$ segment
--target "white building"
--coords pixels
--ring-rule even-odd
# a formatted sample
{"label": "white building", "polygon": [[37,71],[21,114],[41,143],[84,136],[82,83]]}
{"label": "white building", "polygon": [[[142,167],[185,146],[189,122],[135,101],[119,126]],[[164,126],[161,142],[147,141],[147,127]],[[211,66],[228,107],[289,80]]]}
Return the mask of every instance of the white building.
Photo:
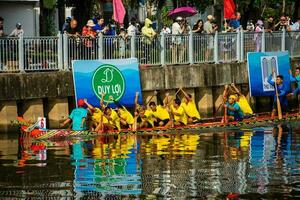
{"label": "white building", "polygon": [[16,27],[16,23],[20,22],[21,23],[24,30],[25,35],[31,36],[35,36],[39,35],[39,0],[0,0],[0,16],[4,18],[4,32],[6,35],[11,33],[15,28]]}

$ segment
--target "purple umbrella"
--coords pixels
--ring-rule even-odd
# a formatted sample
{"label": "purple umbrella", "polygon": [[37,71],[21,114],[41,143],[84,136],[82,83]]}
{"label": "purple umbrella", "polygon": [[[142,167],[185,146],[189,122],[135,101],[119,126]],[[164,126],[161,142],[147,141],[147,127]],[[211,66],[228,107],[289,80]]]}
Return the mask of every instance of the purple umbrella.
{"label": "purple umbrella", "polygon": [[174,18],[175,18],[179,16],[184,18],[193,16],[194,15],[198,13],[198,12],[195,8],[187,6],[188,7],[180,7],[170,11],[168,14],[169,17]]}

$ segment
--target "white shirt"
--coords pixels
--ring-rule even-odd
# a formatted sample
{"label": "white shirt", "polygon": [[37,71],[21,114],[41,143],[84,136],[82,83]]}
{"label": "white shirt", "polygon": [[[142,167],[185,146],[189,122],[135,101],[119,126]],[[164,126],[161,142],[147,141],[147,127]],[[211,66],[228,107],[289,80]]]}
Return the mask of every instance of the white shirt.
{"label": "white shirt", "polygon": [[164,34],[170,34],[171,32],[170,28],[166,27],[167,28],[164,28],[160,31]]}
{"label": "white shirt", "polygon": [[17,37],[22,34],[24,33],[23,29],[16,29],[18,28],[14,29],[10,35],[9,36]]}
{"label": "white shirt", "polygon": [[183,31],[182,30],[178,22],[174,22],[172,25],[172,34],[174,35],[178,34],[182,34]]}
{"label": "white shirt", "polygon": [[128,36],[135,36],[137,33],[137,29],[134,25],[130,25],[127,29],[127,32]]}
{"label": "white shirt", "polygon": [[294,31],[298,31],[300,28],[300,24],[297,22],[295,23],[291,26],[291,30]]}

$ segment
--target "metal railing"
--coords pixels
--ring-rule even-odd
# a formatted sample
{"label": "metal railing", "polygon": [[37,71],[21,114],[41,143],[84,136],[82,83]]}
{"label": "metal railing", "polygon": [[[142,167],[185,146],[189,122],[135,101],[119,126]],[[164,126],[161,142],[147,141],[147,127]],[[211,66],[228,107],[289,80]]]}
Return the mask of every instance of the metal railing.
{"label": "metal railing", "polygon": [[265,32],[264,30],[261,32],[247,32],[243,31],[234,33],[196,34],[191,33],[186,35],[159,35],[152,39],[142,36],[123,37],[117,36],[106,36],[100,35],[94,38],[84,37],[70,37],[65,34],[59,34],[53,37],[36,37],[0,38],[0,72],[25,72],[38,71],[61,70],[70,70],[72,67],[72,60],[93,59],[117,59],[134,57],[138,59],[139,63],[146,66],[158,66],[182,64],[213,63],[219,63],[242,62],[247,61],[247,52],[266,51],[281,51],[288,50],[292,58],[296,57],[300,57],[300,32],[293,31]]}

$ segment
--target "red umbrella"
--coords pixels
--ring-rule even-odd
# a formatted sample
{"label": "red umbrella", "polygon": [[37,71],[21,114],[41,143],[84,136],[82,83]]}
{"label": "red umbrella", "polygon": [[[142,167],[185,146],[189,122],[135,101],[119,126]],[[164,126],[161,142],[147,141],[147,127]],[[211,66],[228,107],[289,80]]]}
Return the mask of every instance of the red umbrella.
{"label": "red umbrella", "polygon": [[180,7],[173,10],[168,13],[168,16],[172,18],[175,18],[179,16],[184,18],[193,16],[194,15],[198,13],[198,12],[195,8],[187,6],[188,7]]}

